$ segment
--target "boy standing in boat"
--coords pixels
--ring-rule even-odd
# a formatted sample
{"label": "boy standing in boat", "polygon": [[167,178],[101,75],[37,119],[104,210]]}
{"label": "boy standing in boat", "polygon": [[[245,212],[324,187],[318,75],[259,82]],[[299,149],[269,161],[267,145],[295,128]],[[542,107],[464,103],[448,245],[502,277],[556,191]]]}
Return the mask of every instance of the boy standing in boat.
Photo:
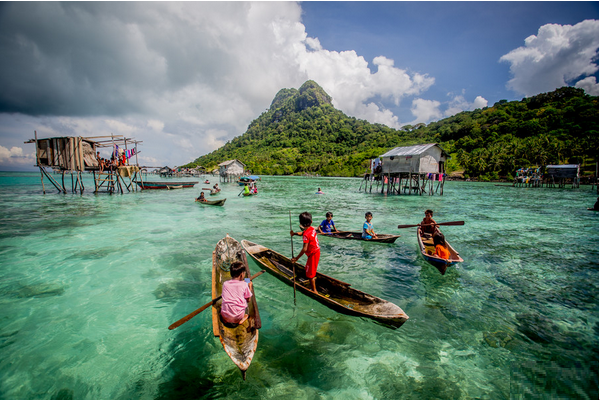
{"label": "boy standing in boat", "polygon": [[316,274],[320,256],[320,248],[315,228],[311,226],[312,224],[312,216],[309,212],[304,212],[299,215],[299,221],[302,232],[297,233],[290,229],[290,236],[299,235],[303,236],[303,247],[298,256],[291,259],[293,263],[297,262],[300,257],[305,253],[307,256],[307,260],[305,268],[305,273],[310,282],[311,286],[313,292],[318,293],[316,287]]}

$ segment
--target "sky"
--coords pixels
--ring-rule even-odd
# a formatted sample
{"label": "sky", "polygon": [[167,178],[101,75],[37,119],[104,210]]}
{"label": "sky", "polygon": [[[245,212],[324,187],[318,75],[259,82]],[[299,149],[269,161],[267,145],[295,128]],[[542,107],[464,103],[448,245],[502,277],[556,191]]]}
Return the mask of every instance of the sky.
{"label": "sky", "polygon": [[[154,167],[182,165],[212,151],[245,132],[250,122],[267,110],[279,89],[298,88],[308,79],[316,81],[333,99],[333,105],[347,115],[394,128],[436,121],[461,112],[491,106],[499,100],[518,100],[567,85],[584,89],[588,94],[598,96],[599,2],[432,2],[308,2],[0,2],[0,170],[35,170],[34,144],[23,144],[34,137],[85,136],[123,135],[140,141],[139,165]],[[100,155],[109,157],[107,148]]]}

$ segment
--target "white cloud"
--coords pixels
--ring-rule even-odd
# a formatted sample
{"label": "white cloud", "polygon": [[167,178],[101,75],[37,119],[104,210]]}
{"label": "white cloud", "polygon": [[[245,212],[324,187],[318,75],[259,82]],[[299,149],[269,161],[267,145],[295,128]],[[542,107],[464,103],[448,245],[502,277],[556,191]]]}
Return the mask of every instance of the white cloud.
{"label": "white cloud", "polygon": [[419,123],[425,123],[432,120],[441,118],[442,114],[439,108],[441,104],[439,101],[421,99],[419,98],[412,101],[411,112],[416,118],[409,124],[413,125]]}
{"label": "white cloud", "polygon": [[578,81],[575,85],[576,87],[584,89],[585,92],[590,95],[594,96],[598,96],[599,94],[599,85],[595,77],[591,76]]}
{"label": "white cloud", "polygon": [[5,164],[28,165],[35,164],[35,158],[33,154],[24,154],[23,148],[17,147],[12,147],[9,149],[0,145],[0,164]]}
{"label": "white cloud", "polygon": [[507,87],[517,92],[529,96],[553,90],[562,86],[573,85],[590,89],[597,94],[598,84],[592,75],[598,71],[599,25],[598,20],[585,20],[573,26],[569,25],[548,24],[540,27],[537,36],[533,35],[525,39],[525,45],[516,49],[501,57],[499,61],[505,61],[511,63],[510,70],[513,78],[509,80]]}
{"label": "white cloud", "polygon": [[488,101],[480,95],[476,97],[473,103],[469,103],[462,95],[458,95],[453,98],[449,103],[448,109],[444,112],[444,116],[448,117],[456,114],[463,111],[472,111],[479,108],[483,108],[488,105]]}
{"label": "white cloud", "polygon": [[[316,80],[332,97],[335,106],[351,116],[399,128],[398,118],[382,103],[391,102],[397,105],[406,97],[418,95],[432,86],[436,80],[426,74],[412,73],[394,66],[394,61],[382,55],[371,60],[376,69],[373,73],[367,61],[354,51],[330,51],[323,48],[318,38],[309,38],[301,21],[301,6],[292,2],[152,2],[148,3],[40,2],[15,2],[4,4],[0,16],[0,51],[9,62],[0,63],[0,143],[8,147],[28,139],[36,129],[40,137],[63,135],[99,136],[114,133],[143,141],[141,158],[160,165],[180,165],[216,149],[228,140],[245,132],[249,123],[268,107],[276,93],[283,88],[297,88],[308,79]],[[18,129],[18,119],[24,119],[28,122]],[[416,112],[426,115],[419,104]]]}

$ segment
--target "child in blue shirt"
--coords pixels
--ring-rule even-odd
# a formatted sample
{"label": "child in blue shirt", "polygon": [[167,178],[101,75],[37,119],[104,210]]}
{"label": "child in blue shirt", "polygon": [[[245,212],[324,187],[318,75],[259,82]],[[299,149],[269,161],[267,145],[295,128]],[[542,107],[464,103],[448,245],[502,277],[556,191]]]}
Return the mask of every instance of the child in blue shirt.
{"label": "child in blue shirt", "polygon": [[363,225],[362,234],[362,238],[367,239],[377,238],[377,236],[373,229],[373,226],[371,222],[373,216],[371,212],[367,212],[365,215],[366,222]]}
{"label": "child in blue shirt", "polygon": [[324,234],[330,234],[333,232],[337,233],[339,232],[335,226],[334,222],[332,219],[333,215],[331,212],[327,212],[326,215],[326,219],[322,221],[320,225],[318,227],[318,232]]}

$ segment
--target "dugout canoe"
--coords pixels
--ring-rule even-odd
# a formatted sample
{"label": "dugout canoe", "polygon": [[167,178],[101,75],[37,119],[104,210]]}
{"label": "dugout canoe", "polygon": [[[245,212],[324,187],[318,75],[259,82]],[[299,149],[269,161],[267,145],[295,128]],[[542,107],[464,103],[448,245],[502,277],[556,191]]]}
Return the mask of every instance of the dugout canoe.
{"label": "dugout canoe", "polygon": [[[220,341],[225,351],[241,372],[244,380],[246,379],[246,371],[249,367],[257,347],[259,335],[258,331],[261,327],[261,321],[253,289],[251,289],[253,294],[248,305],[248,319],[241,324],[230,324],[223,321],[220,315],[222,300],[220,300],[213,305],[212,312],[213,333]],[[212,299],[221,296],[223,283],[231,278],[229,270],[230,265],[236,261],[242,262],[245,266],[247,277],[251,276],[245,253],[240,243],[228,235],[217,243],[213,256],[212,279]]]}
{"label": "dugout canoe", "polygon": [[197,181],[179,182],[153,182],[143,181],[145,182],[138,181],[134,182],[143,189],[162,189],[177,188],[179,185],[183,188],[189,188],[193,186],[198,183]]}
{"label": "dugout canoe", "polygon": [[196,199],[196,202],[206,205],[223,206],[225,203],[226,199],[214,200],[209,200],[201,201]]}
{"label": "dugout canoe", "polygon": [[[424,259],[439,270],[442,275],[444,275],[448,266],[464,261],[459,255],[459,253],[447,242],[450,253],[450,258],[447,260],[441,258],[435,255],[435,248],[432,237],[423,236],[420,226],[417,230],[417,235],[420,251]],[[429,255],[428,252],[434,253]]]}
{"label": "dugout canoe", "polygon": [[[317,272],[316,284],[318,293],[314,293],[310,288],[310,281],[305,277],[305,266],[296,262],[296,289],[302,293],[316,300],[335,311],[349,315],[370,318],[389,327],[399,327],[409,318],[400,307],[392,303],[350,287],[351,285],[328,276]],[[265,267],[270,273],[289,285],[293,286],[293,265],[290,259],[266,247],[243,239],[241,245],[256,262]]]}
{"label": "dugout canoe", "polygon": [[339,232],[338,233],[332,232],[331,234],[323,233],[318,233],[318,235],[340,239],[355,240],[360,240],[369,242],[388,243],[394,243],[401,235],[381,234],[377,234],[377,238],[368,239],[362,238],[362,232],[347,232]]}

